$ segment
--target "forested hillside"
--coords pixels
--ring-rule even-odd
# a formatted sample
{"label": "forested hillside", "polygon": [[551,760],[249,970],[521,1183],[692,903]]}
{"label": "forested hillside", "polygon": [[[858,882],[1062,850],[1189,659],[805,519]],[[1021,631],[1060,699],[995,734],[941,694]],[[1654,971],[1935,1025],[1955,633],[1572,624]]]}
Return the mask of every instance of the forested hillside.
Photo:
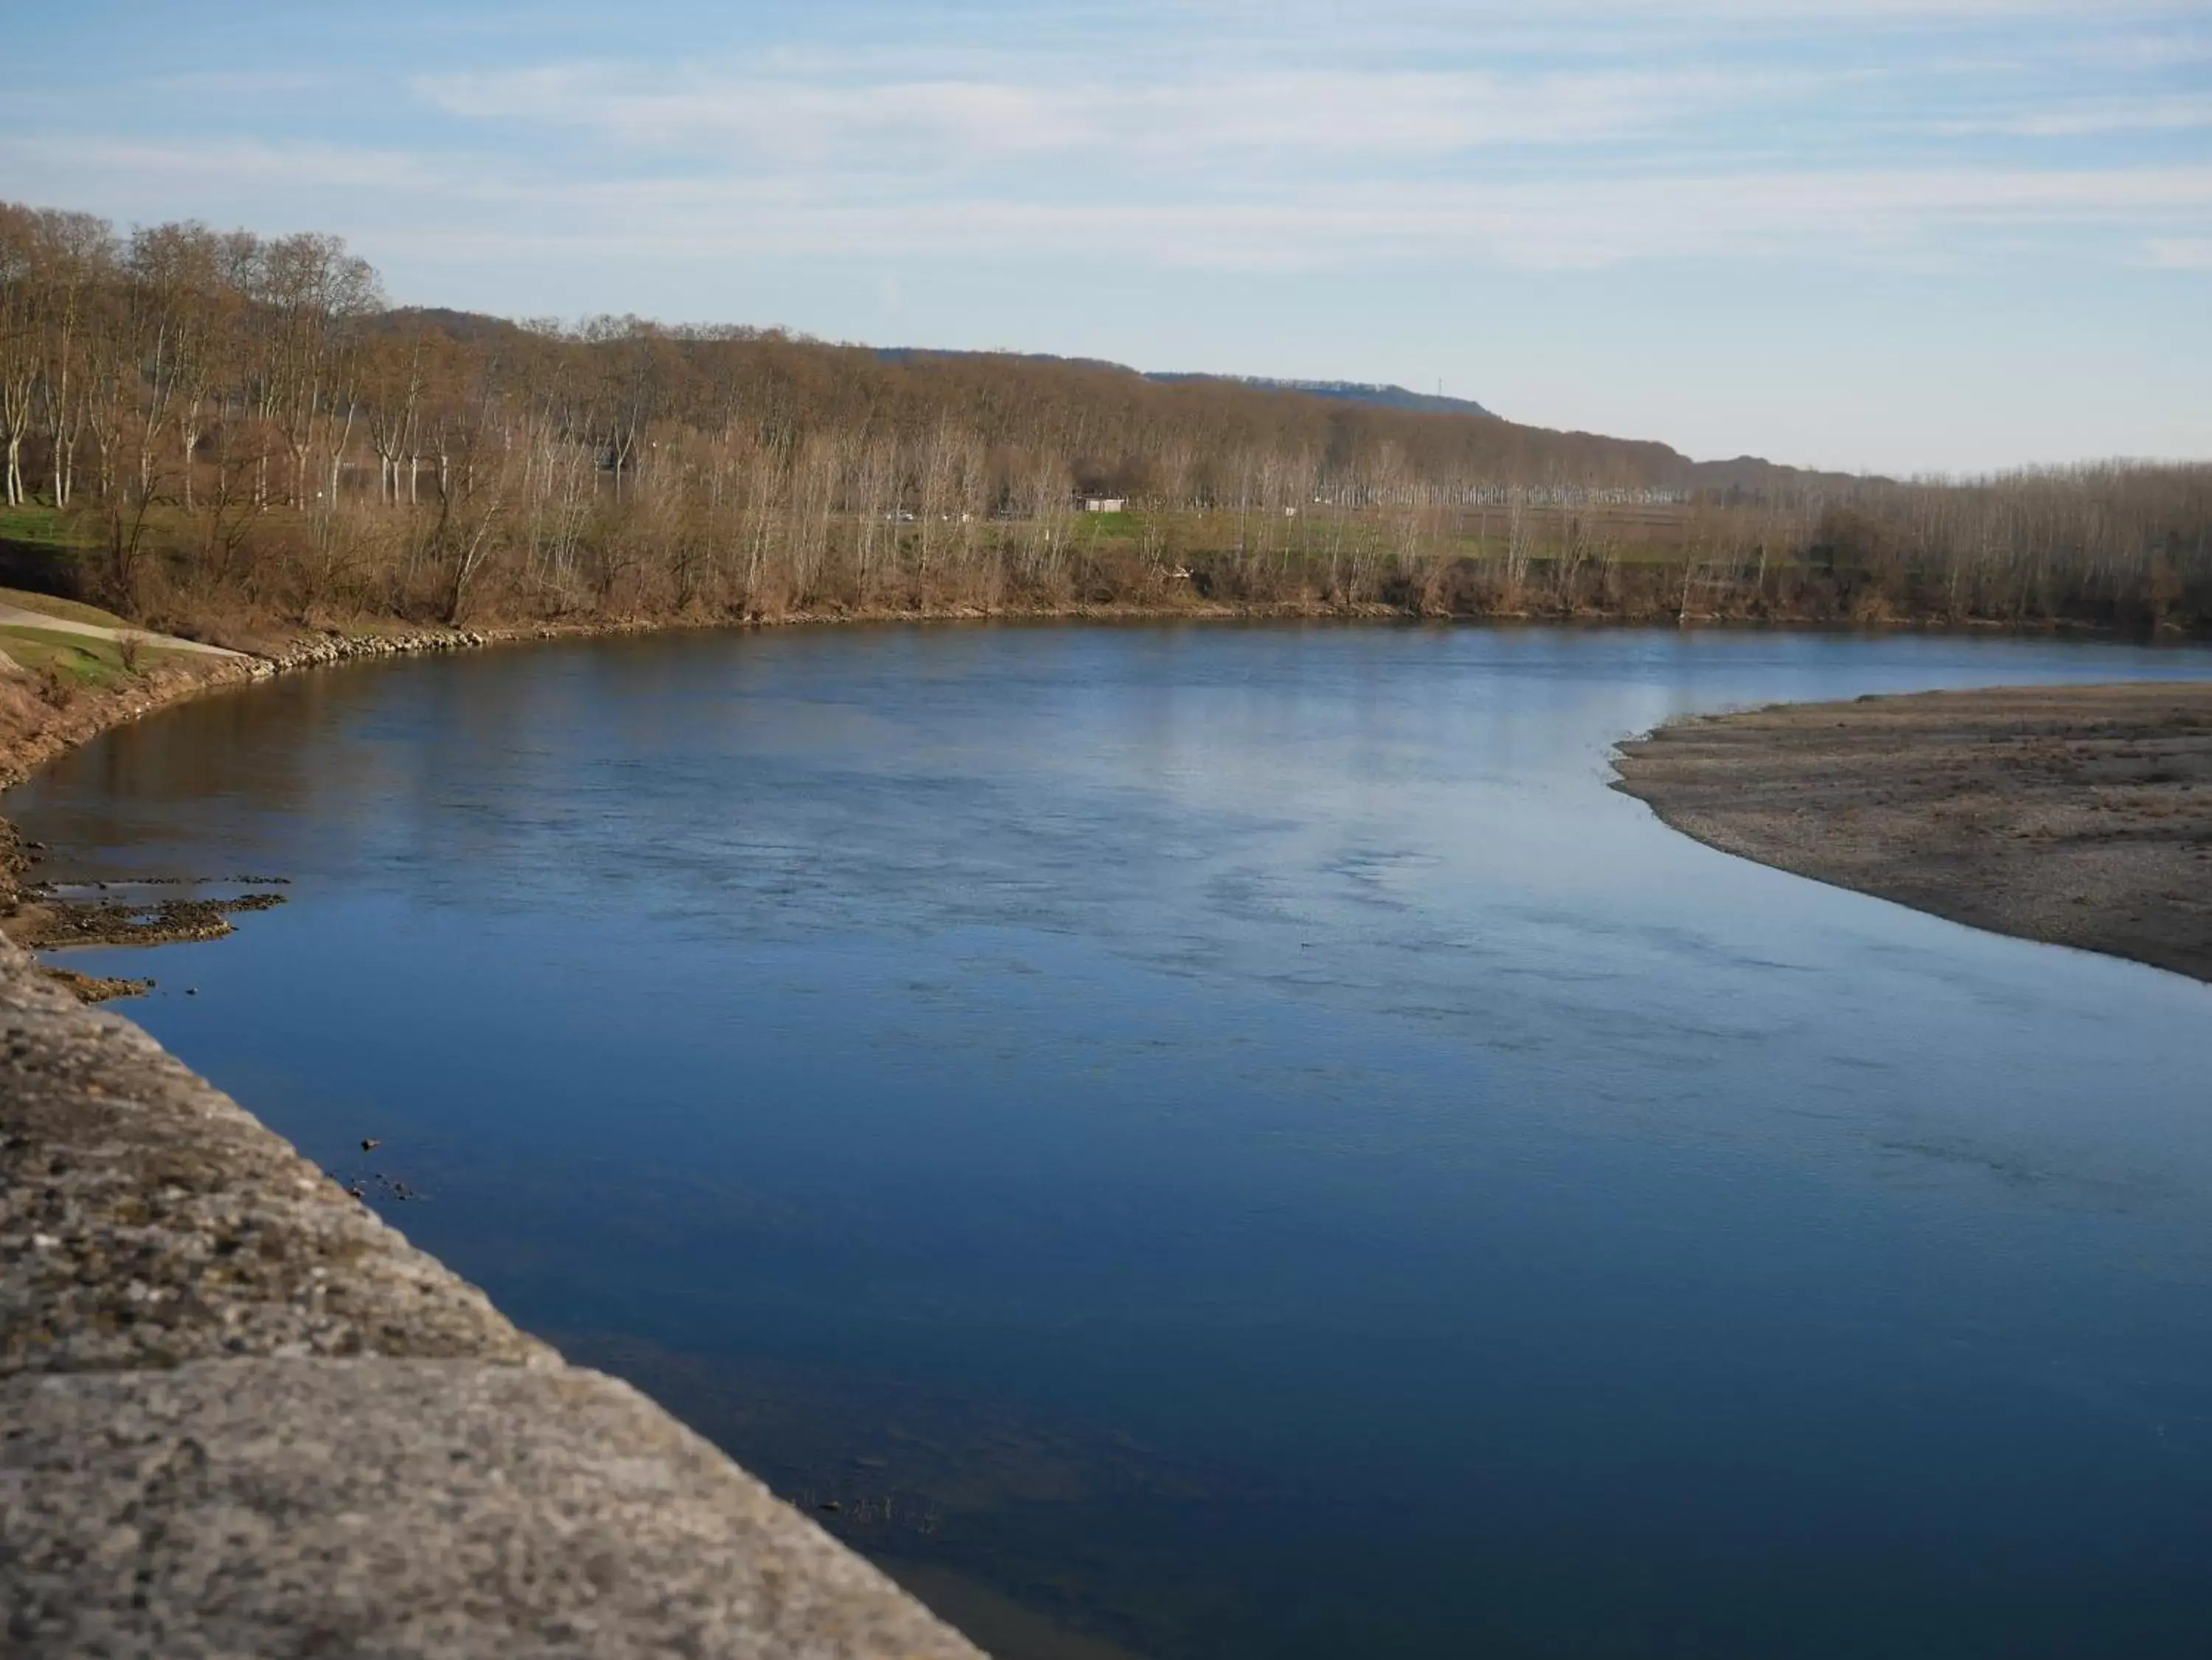
{"label": "forested hillside", "polygon": [[1755,460],[1696,463],[1662,445],[1522,427],[1477,410],[1414,408],[1272,383],[1145,375],[1109,364],[1005,354],[878,350],[740,327],[671,327],[623,317],[568,326],[387,306],[377,275],[336,239],[161,225],[122,233],[92,216],[0,204],[0,435],[5,438],[9,579],[63,585],[137,615],[204,631],[227,620],[576,618],[1237,607],[1478,615],[2071,621],[2132,628],[2212,622],[2212,467],[2106,464],[1960,482],[1906,483],[1805,473]]}

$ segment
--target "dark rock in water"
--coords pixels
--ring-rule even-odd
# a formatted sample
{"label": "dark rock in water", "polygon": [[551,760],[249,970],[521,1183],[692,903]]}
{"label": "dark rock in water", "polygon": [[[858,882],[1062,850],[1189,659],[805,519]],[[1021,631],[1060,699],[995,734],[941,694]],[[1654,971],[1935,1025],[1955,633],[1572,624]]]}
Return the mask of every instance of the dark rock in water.
{"label": "dark rock in water", "polygon": [[381,1145],[380,1139],[365,1137],[362,1140],[361,1146],[363,1151],[371,1151]]}

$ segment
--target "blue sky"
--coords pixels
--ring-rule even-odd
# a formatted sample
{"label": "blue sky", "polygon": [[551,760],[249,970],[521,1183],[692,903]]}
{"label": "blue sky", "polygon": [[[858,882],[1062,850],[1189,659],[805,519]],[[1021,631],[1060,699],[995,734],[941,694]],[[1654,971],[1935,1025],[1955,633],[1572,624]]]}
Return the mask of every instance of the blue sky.
{"label": "blue sky", "polygon": [[2115,455],[2212,457],[2212,7],[2154,0],[1669,0],[1127,3],[495,4],[77,3],[13,16],[15,74],[0,116],[0,196],[112,215],[340,232],[382,270],[394,299],[525,315],[631,312],[672,319],[781,324],[836,340],[1065,352],[1157,367],[1387,381],[1470,396],[1516,419],[1664,439],[1690,452],[1899,472],[1959,471]]}

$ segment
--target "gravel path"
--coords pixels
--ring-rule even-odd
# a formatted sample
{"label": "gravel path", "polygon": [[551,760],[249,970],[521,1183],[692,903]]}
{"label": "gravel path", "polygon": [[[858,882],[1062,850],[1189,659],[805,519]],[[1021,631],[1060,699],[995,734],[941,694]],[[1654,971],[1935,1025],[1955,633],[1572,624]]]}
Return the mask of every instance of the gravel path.
{"label": "gravel path", "polygon": [[112,640],[134,639],[149,645],[173,651],[206,654],[226,658],[241,658],[242,654],[217,646],[139,629],[94,624],[0,602],[0,627],[20,627]]}

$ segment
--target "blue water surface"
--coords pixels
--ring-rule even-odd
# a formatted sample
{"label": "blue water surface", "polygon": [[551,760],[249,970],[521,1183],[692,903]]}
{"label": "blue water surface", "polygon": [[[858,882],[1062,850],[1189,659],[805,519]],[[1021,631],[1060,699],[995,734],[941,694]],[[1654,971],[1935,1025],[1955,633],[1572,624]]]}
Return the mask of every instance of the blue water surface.
{"label": "blue water surface", "polygon": [[212,945],[78,954],[76,966],[159,978],[131,1015],[570,1354],[631,1377],[1007,1656],[2203,1656],[2212,1644],[2212,988],[2129,963],[1986,935],[1723,856],[1677,835],[1607,785],[1611,745],[1679,712],[1942,686],[2212,675],[2212,654],[2019,639],[1339,627],[1031,627],[709,633],[520,648],[303,676],[185,706],[98,740],[6,799],[58,878],[287,876],[289,902]]}

